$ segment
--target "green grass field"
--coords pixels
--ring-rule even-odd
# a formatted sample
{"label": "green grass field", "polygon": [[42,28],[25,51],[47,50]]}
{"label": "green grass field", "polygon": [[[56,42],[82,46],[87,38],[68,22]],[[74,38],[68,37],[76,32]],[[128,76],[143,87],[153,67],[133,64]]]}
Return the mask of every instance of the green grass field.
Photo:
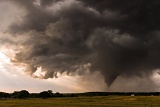
{"label": "green grass field", "polygon": [[129,96],[107,96],[105,97],[86,97],[64,98],[59,98],[41,99],[1,99],[0,102],[0,107],[160,107],[160,96],[133,96],[135,97]]}

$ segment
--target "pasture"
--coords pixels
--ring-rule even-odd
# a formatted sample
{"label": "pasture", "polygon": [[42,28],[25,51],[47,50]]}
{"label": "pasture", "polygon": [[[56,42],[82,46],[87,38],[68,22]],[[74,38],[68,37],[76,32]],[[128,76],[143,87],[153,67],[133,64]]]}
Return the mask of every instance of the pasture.
{"label": "pasture", "polygon": [[0,107],[160,107],[160,96],[106,96],[102,97],[96,96],[98,97],[68,97],[58,98],[40,99],[37,98],[33,99],[0,99]]}

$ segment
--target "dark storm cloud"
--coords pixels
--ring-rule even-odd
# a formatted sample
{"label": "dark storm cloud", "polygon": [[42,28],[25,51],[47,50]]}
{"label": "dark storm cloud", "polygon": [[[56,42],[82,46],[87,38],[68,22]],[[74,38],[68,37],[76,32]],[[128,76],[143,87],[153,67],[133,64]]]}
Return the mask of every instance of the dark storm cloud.
{"label": "dark storm cloud", "polygon": [[[34,4],[36,2],[33,0],[28,1],[24,0],[13,0],[15,1],[11,1],[13,2],[20,6],[20,8],[24,8],[26,12],[26,14],[23,18],[23,22],[21,24],[16,22],[17,23],[14,23],[11,27],[11,31],[16,33],[17,32],[21,32],[28,31],[32,29],[32,30],[36,30],[43,31],[48,23],[57,21],[58,16],[57,18],[54,14],[50,13],[52,12],[47,11],[40,6],[38,6]],[[52,1],[54,0],[41,0],[41,5],[44,6],[48,5],[54,2]]]}
{"label": "dark storm cloud", "polygon": [[160,9],[159,4],[160,6],[160,1],[158,0],[133,0],[135,1],[131,0],[100,0],[102,1],[96,0],[80,0],[83,1],[88,6],[94,7],[98,10],[102,12],[106,11],[107,10],[119,13],[121,15],[125,16],[125,18],[118,23],[114,23],[113,21],[114,26],[124,32],[127,32],[135,34],[138,36],[140,36],[139,32],[140,33],[146,34],[149,32],[154,30],[158,30],[160,29],[159,25],[160,23],[159,19],[160,17],[159,12],[160,14]]}
{"label": "dark storm cloud", "polygon": [[[102,1],[94,0],[81,0],[86,3],[84,4],[87,6],[93,7],[97,9],[102,15],[107,11],[114,12],[123,17],[117,21],[111,20],[110,25],[106,27],[120,30],[119,34],[123,34],[125,33],[129,34],[131,38],[130,37],[131,41],[127,40],[128,42],[129,43],[125,43],[126,42],[120,39],[122,38],[120,35],[115,38],[108,38],[104,32],[102,31],[98,31],[100,32],[96,35],[103,35],[103,32],[105,36],[97,37],[96,41],[94,42],[95,44],[97,40],[101,38],[100,43],[99,41],[97,49],[102,48],[96,52],[98,52],[97,58],[99,60],[96,62],[101,62],[105,65],[99,65],[95,64],[94,68],[99,68],[99,66],[102,73],[102,74],[106,75],[106,80],[109,84],[113,82],[117,77],[119,75],[124,74],[122,73],[129,75],[127,76],[143,75],[140,73],[144,72],[147,76],[153,70],[159,68],[159,51],[160,47],[159,40],[159,34],[160,26],[159,27],[160,21],[159,22],[160,14],[160,1],[156,0],[157,1],[147,0],[140,0],[142,1],[136,0],[133,1],[129,0],[120,0],[122,1],[116,0],[100,0]],[[119,44],[120,42],[124,43],[125,44]],[[119,18],[121,17],[116,17]]]}
{"label": "dark storm cloud", "polygon": [[[84,64],[88,63],[88,59],[85,57],[88,57],[88,53],[90,53],[90,51],[85,44],[85,40],[87,35],[89,31],[84,29],[83,31],[83,25],[81,26],[76,26],[79,24],[83,22],[84,20],[87,24],[87,20],[85,20],[85,18],[76,19],[79,17],[73,15],[77,14],[78,15],[77,11],[82,12],[78,14],[86,17],[86,18],[90,19],[92,18],[88,16],[94,12],[92,12],[83,10],[83,8],[76,3],[72,4],[71,7],[67,7],[66,8],[65,3],[61,5],[64,5],[64,8],[58,11],[61,17],[55,21],[50,20],[50,17],[45,17],[45,19],[46,20],[42,21],[38,17],[36,22],[35,22],[34,22],[33,18],[30,18],[30,16],[28,20],[26,16],[26,22],[19,26],[17,26],[22,28],[24,30],[18,29],[20,28],[16,29],[16,32],[27,32],[27,34],[23,36],[27,36],[30,38],[29,39],[22,43],[20,44],[26,48],[22,49],[19,53],[18,52],[15,58],[16,62],[25,63],[29,65],[27,69],[33,73],[36,71],[37,67],[42,67],[43,70],[47,71],[47,72],[44,78],[51,78],[55,76],[56,76],[56,72],[64,72],[78,71],[79,67],[83,68]],[[49,16],[51,16],[51,19],[55,19],[56,15],[50,13]],[[17,27],[16,23],[12,25],[11,30],[15,29],[13,28],[17,28]],[[27,12],[27,16],[32,14],[32,12],[28,10]],[[34,31],[29,33],[28,30],[35,30],[35,33]],[[25,26],[29,24],[34,25],[36,25],[35,26]],[[46,21],[44,22],[50,21],[44,25],[43,24],[44,21]],[[45,29],[40,29],[38,28],[42,27]],[[32,3],[32,7],[37,8],[33,5]],[[39,14],[44,15],[43,13],[37,13]],[[37,27],[37,22],[38,22],[39,27]],[[34,18],[37,17],[38,16],[33,16]],[[38,10],[41,10],[41,6],[40,9]],[[92,16],[96,17],[95,15]]]}
{"label": "dark storm cloud", "polygon": [[[136,76],[150,76],[153,70],[160,68],[160,43],[159,20],[160,2],[157,0],[133,0],[100,0],[102,1],[94,0],[82,0],[78,1],[70,0],[66,0],[53,2],[52,0],[46,0],[41,1],[39,6],[35,5],[34,1],[18,0],[13,1],[19,6],[26,9],[26,14],[24,17],[23,23],[19,24],[15,23],[10,27],[10,31],[17,33],[21,32],[23,36],[27,36],[29,38],[19,44],[23,47],[16,55],[14,62],[27,64],[27,71],[31,72],[31,76],[37,69],[37,67],[42,67],[43,70],[47,72],[44,78],[49,78],[56,77],[58,72],[62,73],[66,72],[70,73],[77,72],[82,75],[86,68],[90,68],[91,72],[100,71],[103,75],[108,85],[111,85],[114,80],[120,75],[129,76],[127,77]],[[89,64],[91,66],[85,66]]]}
{"label": "dark storm cloud", "polygon": [[62,0],[40,0],[40,4],[43,6],[50,6],[54,3],[61,1],[64,1]]}

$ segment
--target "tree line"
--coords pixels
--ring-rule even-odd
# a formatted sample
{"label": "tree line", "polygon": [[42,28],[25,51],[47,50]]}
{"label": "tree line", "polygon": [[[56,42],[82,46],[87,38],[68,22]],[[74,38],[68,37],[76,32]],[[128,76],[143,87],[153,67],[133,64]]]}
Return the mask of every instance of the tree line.
{"label": "tree line", "polygon": [[3,99],[8,98],[19,99],[34,98],[42,98],[44,99],[58,97],[71,97],[86,96],[107,96],[114,95],[118,96],[116,95],[123,96],[160,96],[160,92],[93,92],[77,93],[64,93],[66,94],[62,93],[64,94],[58,92],[54,93],[51,91],[53,90],[43,91],[39,93],[30,93],[26,90],[22,90],[20,91],[15,91],[12,93],[0,92],[0,98]]}
{"label": "tree line", "polygon": [[0,92],[0,97],[1,99],[5,98],[3,99],[8,98],[19,99],[34,98],[41,98],[45,99],[55,97],[78,97],[78,95],[76,94],[62,94],[58,92],[54,93],[51,91],[53,90],[43,91],[39,93],[30,93],[26,90],[22,90],[20,91],[15,91],[12,93]]}

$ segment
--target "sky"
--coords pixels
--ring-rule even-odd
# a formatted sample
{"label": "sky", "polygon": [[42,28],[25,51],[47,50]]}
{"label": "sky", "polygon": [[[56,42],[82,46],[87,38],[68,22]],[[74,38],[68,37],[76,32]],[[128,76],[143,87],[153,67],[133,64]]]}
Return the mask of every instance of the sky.
{"label": "sky", "polygon": [[158,0],[113,0],[35,0],[0,0],[0,91],[11,92],[24,89],[30,92],[40,92],[46,90],[53,90],[53,92],[64,92],[62,93],[75,92],[102,91],[110,92],[114,91],[127,92],[141,92],[160,91],[160,42],[160,1]]}

